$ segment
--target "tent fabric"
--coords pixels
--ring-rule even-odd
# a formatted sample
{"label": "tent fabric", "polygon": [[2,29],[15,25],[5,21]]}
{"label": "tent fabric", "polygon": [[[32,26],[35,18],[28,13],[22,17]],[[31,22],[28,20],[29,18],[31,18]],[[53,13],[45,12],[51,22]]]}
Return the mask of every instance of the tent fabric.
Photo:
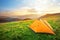
{"label": "tent fabric", "polygon": [[47,25],[45,20],[45,22],[42,20],[34,20],[34,21],[30,26],[30,27],[34,32],[39,33],[45,33],[56,34],[53,32],[53,28],[50,26],[49,26],[48,22]]}

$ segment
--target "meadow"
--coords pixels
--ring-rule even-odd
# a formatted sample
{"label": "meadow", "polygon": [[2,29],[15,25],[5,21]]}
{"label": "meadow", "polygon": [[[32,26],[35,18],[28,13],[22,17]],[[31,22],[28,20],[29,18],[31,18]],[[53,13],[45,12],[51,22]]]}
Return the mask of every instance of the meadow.
{"label": "meadow", "polygon": [[60,16],[53,16],[51,17],[43,18],[43,19],[48,21],[48,22],[51,26],[53,29],[55,33],[55,35],[49,34],[40,33],[36,33],[29,28],[29,25],[33,23],[34,20],[30,20],[18,21],[12,22],[0,23],[0,40],[60,40]]}

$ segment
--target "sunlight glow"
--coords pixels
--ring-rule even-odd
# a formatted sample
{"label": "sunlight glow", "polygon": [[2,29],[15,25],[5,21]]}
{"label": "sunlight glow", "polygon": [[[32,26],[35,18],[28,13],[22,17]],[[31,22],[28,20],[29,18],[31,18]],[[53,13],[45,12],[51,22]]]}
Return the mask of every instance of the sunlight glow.
{"label": "sunlight glow", "polygon": [[[23,7],[22,6],[21,10],[24,9],[22,10],[26,9],[25,10],[30,9],[34,9],[38,12],[36,13],[39,14],[43,15],[47,13],[56,13],[60,12],[59,9],[60,11],[60,6],[56,6],[58,5],[56,2],[56,0],[32,0],[34,1],[30,0],[26,0],[23,2],[27,4],[24,5],[28,5]],[[26,12],[26,14],[27,14],[27,13]],[[31,13],[30,12],[30,14],[31,14]]]}

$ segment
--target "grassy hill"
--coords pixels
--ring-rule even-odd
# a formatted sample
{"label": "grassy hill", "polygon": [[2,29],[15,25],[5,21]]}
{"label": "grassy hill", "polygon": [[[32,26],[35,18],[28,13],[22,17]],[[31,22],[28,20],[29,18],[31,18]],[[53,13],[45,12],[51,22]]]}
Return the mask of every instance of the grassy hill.
{"label": "grassy hill", "polygon": [[[29,25],[33,23],[34,20],[30,20],[20,21],[12,22],[0,23],[0,40],[60,40],[60,16],[48,16],[50,17],[41,18],[48,21],[53,28],[55,33],[57,34],[54,35],[48,34],[36,33],[29,28]],[[53,21],[53,19],[54,19],[54,20]]]}

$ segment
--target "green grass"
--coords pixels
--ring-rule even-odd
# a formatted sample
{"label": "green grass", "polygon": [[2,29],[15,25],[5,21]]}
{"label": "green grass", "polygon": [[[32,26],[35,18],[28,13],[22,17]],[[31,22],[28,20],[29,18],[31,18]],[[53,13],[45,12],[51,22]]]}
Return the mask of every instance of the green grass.
{"label": "green grass", "polygon": [[48,20],[48,21],[53,28],[56,34],[55,38],[56,36],[56,40],[60,40],[60,19],[59,19],[55,21],[53,20]]}
{"label": "green grass", "polygon": [[49,34],[45,34],[39,33],[40,34],[36,33],[29,28],[29,25],[34,21],[32,20],[26,21],[22,21],[10,22],[4,23],[0,23],[0,40],[60,40],[60,20],[59,19],[55,21],[51,20],[46,20],[49,22],[53,28],[55,33],[57,34],[53,35]]}

